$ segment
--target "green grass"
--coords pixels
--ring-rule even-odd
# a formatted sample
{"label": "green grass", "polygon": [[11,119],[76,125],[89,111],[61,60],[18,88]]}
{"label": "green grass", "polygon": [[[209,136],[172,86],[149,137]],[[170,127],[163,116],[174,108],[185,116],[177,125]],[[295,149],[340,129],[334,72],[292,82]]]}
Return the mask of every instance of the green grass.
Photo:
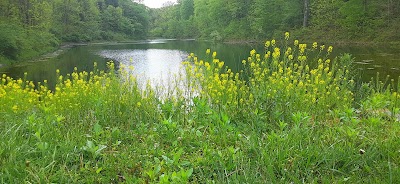
{"label": "green grass", "polygon": [[[67,76],[59,76],[55,91],[48,91],[45,82],[36,86],[22,79],[16,80],[3,76],[0,82],[0,183],[293,183],[400,183],[400,138],[400,128],[397,116],[399,109],[397,100],[400,96],[389,87],[378,89],[371,84],[363,84],[363,97],[358,99],[349,75],[345,70],[351,60],[347,55],[327,63],[302,64],[301,49],[293,51],[294,60],[288,60],[289,56],[282,53],[289,47],[282,48],[281,56],[276,55],[275,44],[266,46],[266,52],[270,49],[275,53],[268,56],[259,56],[253,50],[246,62],[246,70],[237,74],[224,67],[222,62],[210,55],[208,64],[192,55],[191,62],[186,63],[186,78],[178,80],[179,84],[162,98],[155,93],[164,89],[139,88],[134,77],[126,77],[122,69],[119,75],[100,71],[73,73]],[[298,66],[309,66],[310,70],[300,70]],[[318,79],[331,82],[314,82],[319,73]],[[110,70],[114,69],[110,62]]]}

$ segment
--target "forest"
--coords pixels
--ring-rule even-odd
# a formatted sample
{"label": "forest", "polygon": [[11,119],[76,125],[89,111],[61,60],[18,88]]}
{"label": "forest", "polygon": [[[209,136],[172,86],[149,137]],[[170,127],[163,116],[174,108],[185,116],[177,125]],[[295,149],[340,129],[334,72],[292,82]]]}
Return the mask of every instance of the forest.
{"label": "forest", "polygon": [[16,61],[28,59],[53,50],[58,47],[61,43],[76,42],[87,42],[101,40],[144,39],[147,35],[150,19],[149,9],[141,4],[135,3],[129,0],[21,0],[17,1],[11,0],[0,0],[0,60]]}
{"label": "forest", "polygon": [[176,3],[168,3],[160,9],[151,9],[140,3],[142,1],[124,0],[0,0],[0,60],[4,62],[27,60],[57,48],[61,43],[142,39],[158,37],[163,38],[190,38],[211,39],[215,41],[242,41],[263,40],[289,30],[295,36],[308,39],[313,38],[323,39],[328,41],[363,42],[396,40],[400,39],[398,32],[400,28],[400,1],[389,0],[381,1],[357,0],[231,0],[180,0]]}
{"label": "forest", "polygon": [[337,41],[333,39],[359,41],[378,41],[399,39],[398,31],[400,27],[400,1],[389,0],[381,1],[359,0],[180,0],[178,4],[174,6],[170,6],[155,10],[151,26],[150,35],[158,37],[178,38],[185,37],[198,37],[219,40],[263,40],[268,37],[271,37],[286,31],[291,31],[295,36],[304,37],[322,38],[326,40]]}

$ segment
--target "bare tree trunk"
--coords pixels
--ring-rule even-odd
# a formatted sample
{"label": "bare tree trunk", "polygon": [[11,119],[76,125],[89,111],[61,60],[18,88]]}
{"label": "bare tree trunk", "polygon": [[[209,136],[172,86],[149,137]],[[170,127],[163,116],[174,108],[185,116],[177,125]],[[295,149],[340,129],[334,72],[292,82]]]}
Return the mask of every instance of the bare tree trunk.
{"label": "bare tree trunk", "polygon": [[309,0],[304,0],[304,16],[303,23],[303,27],[308,27],[309,17]]}

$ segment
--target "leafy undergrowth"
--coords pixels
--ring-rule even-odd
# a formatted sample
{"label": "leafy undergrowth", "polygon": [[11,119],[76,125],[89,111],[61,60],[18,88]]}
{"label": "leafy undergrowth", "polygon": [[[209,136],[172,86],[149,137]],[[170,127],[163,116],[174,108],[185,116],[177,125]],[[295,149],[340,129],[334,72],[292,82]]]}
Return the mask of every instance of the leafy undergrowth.
{"label": "leafy undergrowth", "polygon": [[[310,47],[295,40],[293,45],[288,43],[290,34],[286,33],[282,48],[277,46],[276,40],[266,41],[265,54],[260,55],[253,50],[247,60],[243,61],[245,70],[234,73],[208,49],[209,58],[204,61],[192,54],[185,63],[186,73],[167,93],[164,88],[139,88],[135,78],[125,74],[122,66],[120,73],[99,71],[75,73],[58,77],[58,83],[54,91],[48,90],[46,81],[37,85],[23,79],[15,80],[3,75],[0,82],[0,183],[7,183],[220,183],[400,183],[400,136],[398,94],[392,90],[393,86],[378,83],[364,84],[359,87],[354,84],[351,73],[351,58],[348,54],[335,59],[328,59],[333,48],[315,43]],[[114,70],[114,63],[109,63],[110,71]],[[157,91],[163,91],[162,96]]]}

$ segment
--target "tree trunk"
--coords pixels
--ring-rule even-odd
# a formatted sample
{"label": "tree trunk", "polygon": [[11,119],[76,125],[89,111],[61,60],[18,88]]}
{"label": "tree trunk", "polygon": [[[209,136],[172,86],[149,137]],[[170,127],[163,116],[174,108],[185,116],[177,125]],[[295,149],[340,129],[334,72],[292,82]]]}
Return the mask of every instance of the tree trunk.
{"label": "tree trunk", "polygon": [[308,27],[309,11],[309,0],[304,0],[304,14],[303,25],[304,29],[306,27]]}

